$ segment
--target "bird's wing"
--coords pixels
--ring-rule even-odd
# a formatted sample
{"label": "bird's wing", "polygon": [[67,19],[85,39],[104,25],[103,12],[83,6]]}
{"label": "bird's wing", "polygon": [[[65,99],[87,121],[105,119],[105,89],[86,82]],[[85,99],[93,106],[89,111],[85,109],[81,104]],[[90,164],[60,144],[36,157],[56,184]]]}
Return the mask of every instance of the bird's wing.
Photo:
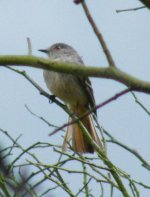
{"label": "bird's wing", "polygon": [[[77,79],[80,85],[87,96],[87,97],[89,101],[89,106],[90,108],[94,108],[96,104],[95,105],[95,101],[92,85],[90,79],[86,77],[87,78],[83,77],[77,77]],[[95,115],[96,114],[96,110],[94,110]]]}
{"label": "bird's wing", "polygon": [[[78,82],[79,82],[80,87],[81,87],[87,96],[87,97],[89,101],[89,107],[90,109],[95,107],[96,104],[95,101],[93,90],[91,82],[89,78],[87,77],[80,76],[76,77]],[[76,58],[77,58],[76,61],[71,61],[71,63],[79,64],[80,65],[85,66],[81,56],[77,55]],[[96,110],[94,110],[95,115],[97,115]]]}

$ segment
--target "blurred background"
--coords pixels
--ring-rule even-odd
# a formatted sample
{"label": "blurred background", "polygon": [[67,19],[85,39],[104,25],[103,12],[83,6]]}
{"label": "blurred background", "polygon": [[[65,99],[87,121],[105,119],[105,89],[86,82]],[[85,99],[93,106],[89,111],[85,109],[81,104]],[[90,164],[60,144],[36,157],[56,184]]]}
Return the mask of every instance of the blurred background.
{"label": "blurred background", "polygon": [[[42,57],[46,57],[37,50],[44,48],[61,41],[74,47],[82,57],[85,64],[92,66],[104,67],[108,65],[100,45],[92,29],[89,24],[81,6],[73,4],[73,1],[65,0],[29,0],[31,1],[16,0],[10,1],[2,0],[0,3],[0,24],[1,28],[0,35],[0,55],[26,55],[28,52],[26,37],[30,37],[33,49],[33,55]],[[95,21],[103,35],[113,56],[118,67],[124,71],[141,79],[149,81],[150,77],[150,25],[149,21],[150,13],[149,9],[145,9],[130,12],[116,13],[116,10],[137,7],[142,5],[139,1],[135,0],[118,1],[98,0],[93,1],[87,0],[87,4]],[[16,138],[21,134],[19,141],[25,148],[38,141],[62,144],[62,133],[60,132],[50,138],[48,134],[54,130],[29,113],[25,107],[25,104],[36,114],[45,118],[51,123],[59,126],[66,123],[68,118],[64,111],[54,104],[49,104],[49,100],[40,95],[38,91],[23,77],[1,66],[0,71],[0,128],[8,131],[10,135]],[[102,108],[98,112],[99,123],[116,138],[130,147],[136,150],[148,161],[150,161],[150,153],[149,149],[150,135],[150,117],[135,101],[132,95],[128,94],[109,104]],[[111,143],[108,146],[108,155],[116,165],[129,173],[134,178],[149,185],[150,175],[146,169],[142,168],[140,162],[133,156],[126,151]],[[125,88],[125,86],[111,80],[91,78],[97,105]],[[42,87],[48,92],[43,77],[42,70],[30,68],[16,67],[21,70],[24,70]],[[57,158],[54,150],[46,151],[41,150],[37,153],[42,162],[51,163]],[[150,111],[150,96],[142,93],[135,93],[140,101]],[[6,146],[10,143],[6,136],[0,133],[0,140],[1,146]],[[145,197],[150,195],[150,191],[140,187],[141,197]],[[63,193],[61,189],[54,192],[54,196],[59,196]],[[94,186],[92,186],[96,196],[100,195]],[[72,184],[78,185],[78,179],[75,178]],[[116,193],[116,197],[122,196],[120,193]]]}

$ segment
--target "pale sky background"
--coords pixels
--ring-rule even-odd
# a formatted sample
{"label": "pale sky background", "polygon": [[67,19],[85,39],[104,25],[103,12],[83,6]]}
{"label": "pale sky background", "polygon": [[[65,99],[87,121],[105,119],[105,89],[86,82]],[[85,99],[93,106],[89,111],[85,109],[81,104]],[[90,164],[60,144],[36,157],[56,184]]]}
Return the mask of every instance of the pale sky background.
{"label": "pale sky background", "polygon": [[[46,57],[38,51],[38,49],[45,48],[57,42],[63,42],[72,45],[80,54],[83,58],[85,64],[93,66],[107,66],[107,62],[100,46],[86,18],[80,5],[76,6],[71,0],[14,0],[10,1],[6,0],[0,0],[0,55],[14,54],[23,55],[27,54],[27,48],[26,37],[30,37],[32,41],[34,55]],[[135,76],[148,81],[150,74],[150,10],[144,9],[134,12],[126,12],[117,14],[116,9],[123,9],[141,6],[141,3],[137,0],[127,0],[123,1],[117,0],[98,0],[92,1],[88,0],[87,2],[92,14],[106,41],[119,68]],[[47,136],[53,129],[34,117],[26,110],[24,105],[26,104],[30,107],[32,111],[45,118],[54,124],[61,125],[67,121],[67,116],[59,107],[54,104],[50,105],[47,99],[40,95],[36,89],[26,80],[21,76],[11,71],[4,68],[0,68],[0,113],[0,128],[8,131],[15,138],[22,134],[20,142],[25,148],[38,141],[54,143],[62,143],[61,132],[51,137]],[[99,120],[102,126],[110,132],[116,138],[134,149],[138,150],[140,154],[150,162],[150,118],[134,101],[132,95],[128,94],[111,103],[98,111]],[[146,185],[150,183],[150,172],[141,167],[141,163],[133,156],[117,146],[109,143],[108,148],[108,153],[110,157],[115,164],[130,174],[139,181],[144,181]],[[97,79],[92,79],[97,105],[125,88],[124,86],[111,80]],[[42,70],[30,68],[20,68],[26,70],[28,74],[46,90],[47,89],[43,79]],[[55,159],[56,153],[52,151],[44,153],[40,150],[37,154],[41,160],[47,163],[51,163]],[[140,93],[136,93],[140,101],[150,110],[150,96]],[[9,142],[4,135],[0,134],[0,144],[6,147]],[[141,192],[141,197],[145,197],[150,196],[150,191],[139,187]],[[61,195],[68,196],[61,189],[53,193],[56,197]],[[96,188],[93,187],[96,196],[100,195]],[[120,197],[121,193],[116,193],[116,197]],[[78,182],[78,177],[72,181]]]}

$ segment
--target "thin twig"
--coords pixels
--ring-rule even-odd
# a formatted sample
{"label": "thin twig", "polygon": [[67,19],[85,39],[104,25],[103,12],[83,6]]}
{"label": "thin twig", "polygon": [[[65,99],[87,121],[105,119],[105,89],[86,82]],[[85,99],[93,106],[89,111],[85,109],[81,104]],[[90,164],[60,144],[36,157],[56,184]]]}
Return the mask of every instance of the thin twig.
{"label": "thin twig", "polygon": [[131,94],[132,94],[134,98],[136,103],[150,116],[150,111],[148,110],[147,109],[138,99],[134,93],[132,91]]}
{"label": "thin twig", "polygon": [[150,165],[139,153],[135,150],[130,148],[126,145],[117,140],[110,134],[104,129],[104,133],[111,139],[106,141],[109,142],[116,144],[125,149],[131,153],[135,156],[142,162],[142,166],[149,170],[150,170]]}
{"label": "thin twig", "polygon": [[44,118],[43,117],[36,114],[32,111],[31,110],[28,106],[28,105],[25,104],[25,107],[30,114],[36,117],[41,120],[45,123],[50,127],[52,127],[56,129],[57,128],[59,127],[55,125],[50,123],[51,122],[49,122]]}
{"label": "thin twig", "polygon": [[[82,189],[85,189],[85,193],[86,197],[89,197],[89,188],[88,183],[90,182],[90,178],[88,181],[87,178],[88,178],[87,175],[87,169],[85,164],[83,163],[82,162],[83,172],[83,184],[84,188]],[[82,190],[81,189],[81,191],[82,191]]]}
{"label": "thin twig", "polygon": [[[25,149],[18,143],[16,143],[19,148],[24,152],[22,153],[16,158],[14,160],[11,164],[10,167],[11,169],[11,167],[17,160],[21,158],[21,156],[25,154],[26,153],[32,157],[37,163],[41,163],[37,157],[33,154],[28,151],[32,149],[38,144],[41,144],[39,143],[40,142],[36,143]],[[41,173],[43,173],[45,180],[47,179],[53,182],[60,187],[69,194],[70,194],[70,196],[74,197],[73,192],[72,194],[71,190],[69,190],[63,185],[58,181],[55,179],[54,179],[46,174],[46,172],[44,172],[43,168],[42,168],[39,166],[37,166]],[[8,132],[1,129],[0,130],[0,131],[4,133],[5,135],[9,137],[10,140],[14,143],[15,141],[9,134]],[[48,169],[44,169],[47,170],[49,172],[51,172],[50,169],[46,168]],[[59,178],[57,177],[56,177],[57,179]]]}
{"label": "thin twig", "polygon": [[40,197],[43,197],[44,196],[49,192],[53,190],[55,190],[60,186],[55,186],[53,187],[46,190],[46,191],[42,193]]}
{"label": "thin twig", "polygon": [[[85,188],[87,188],[88,185],[92,179],[93,178],[89,178],[89,179],[78,192],[75,196],[77,197]],[[87,197],[91,196],[87,194],[89,193],[85,192],[86,197]]]}
{"label": "thin twig", "polygon": [[64,108],[62,109],[68,113],[68,111],[66,105],[65,105],[57,99],[54,97],[52,97],[54,96],[49,94],[45,91],[44,90],[44,89],[37,84],[25,71],[20,71],[9,66],[7,66],[5,67],[21,75],[27,79],[40,93],[42,95],[46,97],[50,100],[62,108]]}
{"label": "thin twig", "polygon": [[124,12],[131,11],[136,11],[141,9],[146,8],[146,6],[142,6],[140,7],[132,8],[126,9],[116,10],[116,13]]}
{"label": "thin twig", "polygon": [[32,56],[32,45],[31,41],[29,37],[27,37],[27,41],[28,49],[28,55],[31,56]]}
{"label": "thin twig", "polygon": [[[100,147],[98,146],[93,142],[92,142],[92,139],[90,135],[88,136],[87,134],[89,133],[86,131],[88,133],[83,133],[87,135],[87,137],[88,141],[90,137],[91,142],[93,143],[92,144],[100,156],[104,158],[102,159],[106,166],[109,168],[110,172],[115,180],[118,186],[118,189],[123,193],[124,197],[129,197],[128,191],[126,189],[119,175],[118,174],[117,168],[113,165],[113,164],[102,151]],[[67,154],[65,153],[61,152],[63,153],[61,154]],[[58,152],[60,152],[59,150]]]}

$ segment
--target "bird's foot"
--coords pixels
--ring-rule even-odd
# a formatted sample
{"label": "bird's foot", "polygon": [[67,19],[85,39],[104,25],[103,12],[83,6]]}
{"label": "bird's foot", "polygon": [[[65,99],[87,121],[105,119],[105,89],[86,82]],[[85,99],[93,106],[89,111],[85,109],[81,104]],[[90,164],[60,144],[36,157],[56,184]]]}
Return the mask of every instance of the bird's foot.
{"label": "bird's foot", "polygon": [[56,97],[55,95],[50,95],[49,100],[49,102],[50,104],[54,102]]}

